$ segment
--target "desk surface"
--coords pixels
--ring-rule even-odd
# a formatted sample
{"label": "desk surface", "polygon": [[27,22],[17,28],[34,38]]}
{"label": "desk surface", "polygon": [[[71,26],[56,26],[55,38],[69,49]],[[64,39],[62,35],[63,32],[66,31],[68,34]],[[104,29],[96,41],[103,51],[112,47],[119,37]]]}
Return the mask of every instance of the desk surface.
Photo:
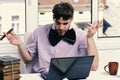
{"label": "desk surface", "polygon": [[21,76],[20,80],[45,80],[41,78],[39,73],[33,73],[31,74],[21,74]]}
{"label": "desk surface", "polygon": [[[89,77],[86,79],[81,79],[84,80],[120,80],[120,75],[117,75],[113,76],[108,74],[109,73],[96,71],[91,71]],[[21,76],[20,80],[45,80],[40,77],[40,74],[36,73],[37,74],[34,73],[32,74],[21,74]],[[68,79],[63,79],[66,80]]]}

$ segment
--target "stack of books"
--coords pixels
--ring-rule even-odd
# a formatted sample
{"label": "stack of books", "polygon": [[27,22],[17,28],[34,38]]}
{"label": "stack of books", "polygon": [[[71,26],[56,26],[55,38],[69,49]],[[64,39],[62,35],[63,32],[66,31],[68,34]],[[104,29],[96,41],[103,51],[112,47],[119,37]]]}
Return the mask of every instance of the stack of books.
{"label": "stack of books", "polygon": [[0,80],[19,80],[20,78],[20,59],[15,57],[9,56],[1,56],[0,59]]}

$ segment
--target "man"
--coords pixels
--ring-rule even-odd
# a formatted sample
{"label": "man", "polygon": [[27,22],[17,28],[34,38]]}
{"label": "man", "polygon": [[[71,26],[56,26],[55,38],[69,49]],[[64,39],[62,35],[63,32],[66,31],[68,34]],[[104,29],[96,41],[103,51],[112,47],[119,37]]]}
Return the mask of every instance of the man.
{"label": "man", "polygon": [[33,32],[28,41],[25,47],[24,46],[24,45],[20,39],[16,34],[12,32],[9,34],[4,33],[11,44],[18,46],[18,47],[20,51],[20,55],[24,62],[27,63],[31,62],[34,59],[36,59],[36,63],[33,66],[33,72],[38,72],[43,74],[47,74],[48,72],[49,67],[50,59],[54,57],[63,57],[84,56],[93,55],[95,56],[94,61],[92,65],[91,70],[97,70],[99,61],[98,53],[93,39],[93,36],[96,32],[101,24],[101,21],[96,21],[92,24],[89,24],[87,33],[82,30],[79,28],[73,27],[71,24],[73,20],[74,9],[71,4],[70,4],[66,2],[62,2],[55,5],[52,11],[53,13],[53,19],[54,23],[52,24],[48,24],[41,26],[40,26]]}

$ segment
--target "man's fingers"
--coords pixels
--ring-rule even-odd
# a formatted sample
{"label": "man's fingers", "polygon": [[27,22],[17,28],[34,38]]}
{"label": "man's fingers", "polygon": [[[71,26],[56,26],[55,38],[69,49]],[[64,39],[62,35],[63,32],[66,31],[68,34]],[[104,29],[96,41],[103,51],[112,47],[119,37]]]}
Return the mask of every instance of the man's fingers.
{"label": "man's fingers", "polygon": [[87,23],[88,27],[90,27],[94,30],[95,29],[97,29],[102,26],[102,21],[97,20],[99,21],[95,21],[91,24],[92,23]]}
{"label": "man's fingers", "polygon": [[8,35],[11,33],[8,34],[4,32],[3,33],[8,40],[10,40],[11,36],[12,35]]}

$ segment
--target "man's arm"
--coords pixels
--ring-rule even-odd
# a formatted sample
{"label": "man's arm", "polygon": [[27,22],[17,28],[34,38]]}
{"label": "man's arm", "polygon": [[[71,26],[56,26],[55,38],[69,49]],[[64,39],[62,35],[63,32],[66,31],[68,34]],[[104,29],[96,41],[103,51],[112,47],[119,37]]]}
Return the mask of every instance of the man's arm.
{"label": "man's arm", "polygon": [[88,38],[88,55],[94,55],[94,59],[91,69],[92,71],[96,71],[98,67],[99,59],[98,52],[93,38]]}
{"label": "man's arm", "polygon": [[4,34],[7,38],[11,44],[18,46],[18,48],[20,52],[19,53],[22,59],[25,63],[28,63],[32,61],[33,59],[33,58],[25,48],[25,47],[23,43],[19,37],[19,36],[12,32],[8,33],[10,34],[4,33]]}
{"label": "man's arm", "polygon": [[91,70],[96,71],[98,69],[99,59],[98,53],[94,40],[94,38],[93,38],[95,34],[101,25],[102,23],[102,21],[96,21],[91,24],[89,24],[88,29],[87,37],[88,51],[88,55],[94,55],[95,56],[94,59],[91,69]]}
{"label": "man's arm", "polygon": [[19,45],[18,44],[19,53],[21,57],[25,64],[26,62],[26,64],[32,61],[33,59],[33,58],[30,54],[26,49],[23,44]]}

